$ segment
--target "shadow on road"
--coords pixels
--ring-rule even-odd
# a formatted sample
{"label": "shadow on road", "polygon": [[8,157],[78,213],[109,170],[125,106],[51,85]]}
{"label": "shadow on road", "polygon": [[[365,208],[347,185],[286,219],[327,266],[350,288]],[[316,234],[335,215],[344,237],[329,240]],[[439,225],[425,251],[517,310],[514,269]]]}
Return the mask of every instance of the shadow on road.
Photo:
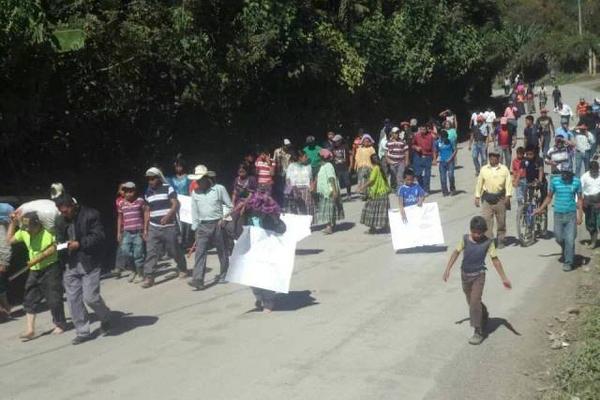
{"label": "shadow on road", "polygon": [[404,249],[396,251],[396,254],[406,254],[427,253],[431,253],[446,252],[448,248],[448,246],[420,246],[422,247],[418,247],[409,249]]}
{"label": "shadow on road", "polygon": [[112,311],[112,327],[108,336],[118,336],[140,327],[150,326],[155,324],[159,318],[155,316],[137,316],[130,313],[124,313],[120,311]]}
{"label": "shadow on road", "polygon": [[295,311],[309,306],[313,306],[319,304],[313,296],[311,290],[304,290],[302,291],[292,291],[287,294],[278,294],[275,301],[275,307],[274,311]]}
{"label": "shadow on road", "polygon": [[313,255],[322,253],[325,250],[321,249],[296,249],[296,253],[295,254],[299,256],[308,255]]}
{"label": "shadow on road", "polygon": [[522,335],[514,328],[510,322],[503,318],[493,317],[488,319],[488,321],[484,329],[484,335],[486,339],[496,331],[499,327],[503,326],[515,335],[520,336]]}

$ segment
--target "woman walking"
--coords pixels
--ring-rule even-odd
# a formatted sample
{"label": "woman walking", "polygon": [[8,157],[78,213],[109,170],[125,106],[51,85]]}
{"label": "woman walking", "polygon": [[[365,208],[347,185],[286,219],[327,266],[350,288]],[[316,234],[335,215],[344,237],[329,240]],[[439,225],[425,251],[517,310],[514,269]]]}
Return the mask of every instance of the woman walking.
{"label": "woman walking", "polygon": [[[361,146],[357,150],[355,156],[354,168],[357,174],[358,183],[359,187],[367,188],[365,185],[368,181],[373,165],[371,162],[371,156],[377,153],[373,147],[374,142],[372,138],[369,134],[363,134],[361,141]],[[363,201],[366,200],[367,194],[364,189],[361,193]]]}
{"label": "woman walking", "polygon": [[332,153],[326,149],[321,149],[319,153],[322,161],[317,177],[318,210],[315,219],[315,224],[325,224],[326,228],[323,231],[324,234],[332,234],[336,226],[337,220],[344,218],[344,212],[341,200],[339,183],[335,173],[335,170],[331,162],[332,158]]}
{"label": "woman walking", "polygon": [[[373,154],[371,157],[371,162],[374,166],[371,171],[369,179],[366,184],[368,195],[368,199],[363,208],[360,222],[369,227],[368,234],[374,234],[377,230],[381,230],[389,227],[388,209],[390,208],[389,197],[390,189],[388,182],[381,169],[377,155]],[[364,188],[358,188],[361,190]]]}
{"label": "woman walking", "polygon": [[314,182],[312,179],[312,169],[307,156],[304,152],[300,151],[292,154],[291,162],[286,171],[286,178],[285,199],[284,206],[285,212],[294,214],[314,216],[314,208],[313,193]]}

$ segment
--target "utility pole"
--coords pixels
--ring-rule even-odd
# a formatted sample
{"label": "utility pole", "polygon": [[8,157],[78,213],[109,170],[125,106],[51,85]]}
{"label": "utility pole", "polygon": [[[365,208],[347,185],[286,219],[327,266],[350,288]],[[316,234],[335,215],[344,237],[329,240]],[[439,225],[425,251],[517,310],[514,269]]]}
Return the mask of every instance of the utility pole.
{"label": "utility pole", "polygon": [[[595,75],[595,55],[592,50],[591,47],[588,52],[588,71],[589,75]],[[582,17],[582,13],[581,0],[578,0],[578,20],[579,36],[581,37],[583,36]]]}

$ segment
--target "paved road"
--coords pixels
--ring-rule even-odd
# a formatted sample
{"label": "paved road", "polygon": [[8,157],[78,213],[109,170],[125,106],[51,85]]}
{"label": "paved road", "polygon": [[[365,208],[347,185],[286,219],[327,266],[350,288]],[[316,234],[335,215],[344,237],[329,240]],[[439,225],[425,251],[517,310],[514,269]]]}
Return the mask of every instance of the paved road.
{"label": "paved road", "polygon": [[[445,199],[435,194],[428,200],[439,202],[448,250],[439,252],[394,254],[389,235],[364,235],[365,227],[358,224],[362,203],[347,203],[345,229],[329,237],[317,232],[300,243],[290,295],[281,298],[279,310],[269,315],[251,312],[254,300],[249,289],[232,284],[216,286],[205,292],[194,292],[182,281],[172,280],[145,291],[124,281],[105,280],[102,291],[111,309],[125,313],[114,335],[75,347],[70,345],[73,331],[59,337],[46,336],[22,345],[16,338],[24,323],[20,320],[0,326],[0,384],[3,399],[98,399],[117,398],[140,399],[397,399],[495,399],[530,398],[535,385],[514,367],[527,361],[529,344],[539,335],[539,324],[532,322],[561,289],[565,276],[555,260],[556,246],[552,240],[542,241],[527,250],[513,245],[499,251],[515,289],[506,291],[494,271],[489,272],[485,298],[497,328],[479,348],[466,344],[471,331],[467,323],[455,324],[468,316],[456,270],[449,284],[442,284],[441,277],[449,252],[467,228],[469,219],[479,211],[472,205],[474,170],[466,149],[462,149],[456,185],[467,192]],[[581,93],[590,98],[590,91],[566,86],[563,91],[572,106]],[[45,312],[39,319],[41,329],[50,327],[49,315]],[[509,214],[509,234],[514,235],[514,212]],[[505,320],[513,325],[520,337],[501,324]],[[438,177],[433,179],[433,189],[439,188]],[[209,266],[216,267],[216,258],[212,255]]]}

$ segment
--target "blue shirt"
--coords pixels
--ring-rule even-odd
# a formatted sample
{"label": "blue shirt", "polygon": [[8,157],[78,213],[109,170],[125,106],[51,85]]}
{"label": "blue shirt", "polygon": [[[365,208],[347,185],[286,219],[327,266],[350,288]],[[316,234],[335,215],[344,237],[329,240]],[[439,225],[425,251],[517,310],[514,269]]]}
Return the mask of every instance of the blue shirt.
{"label": "blue shirt", "polygon": [[420,186],[417,182],[410,186],[404,184],[399,188],[397,193],[399,197],[403,198],[403,206],[406,207],[416,205],[421,197],[425,197],[426,193]]}
{"label": "blue shirt", "polygon": [[576,196],[581,196],[582,188],[580,179],[578,177],[574,177],[572,182],[568,184],[564,182],[561,176],[556,175],[551,177],[550,190],[554,195],[554,213],[565,213],[576,212]]}
{"label": "blue shirt", "polygon": [[572,132],[568,129],[566,129],[561,126],[555,130],[555,136],[561,136],[567,140],[573,140],[574,136]]}
{"label": "blue shirt", "polygon": [[191,182],[187,176],[188,175],[183,175],[180,179],[176,176],[171,177],[167,178],[167,179],[178,195],[189,195],[189,187]]}
{"label": "blue shirt", "polygon": [[454,152],[454,148],[453,143],[449,141],[446,145],[441,139],[437,139],[435,143],[435,148],[439,155],[440,161],[444,161],[445,162],[449,160],[453,154]]}

